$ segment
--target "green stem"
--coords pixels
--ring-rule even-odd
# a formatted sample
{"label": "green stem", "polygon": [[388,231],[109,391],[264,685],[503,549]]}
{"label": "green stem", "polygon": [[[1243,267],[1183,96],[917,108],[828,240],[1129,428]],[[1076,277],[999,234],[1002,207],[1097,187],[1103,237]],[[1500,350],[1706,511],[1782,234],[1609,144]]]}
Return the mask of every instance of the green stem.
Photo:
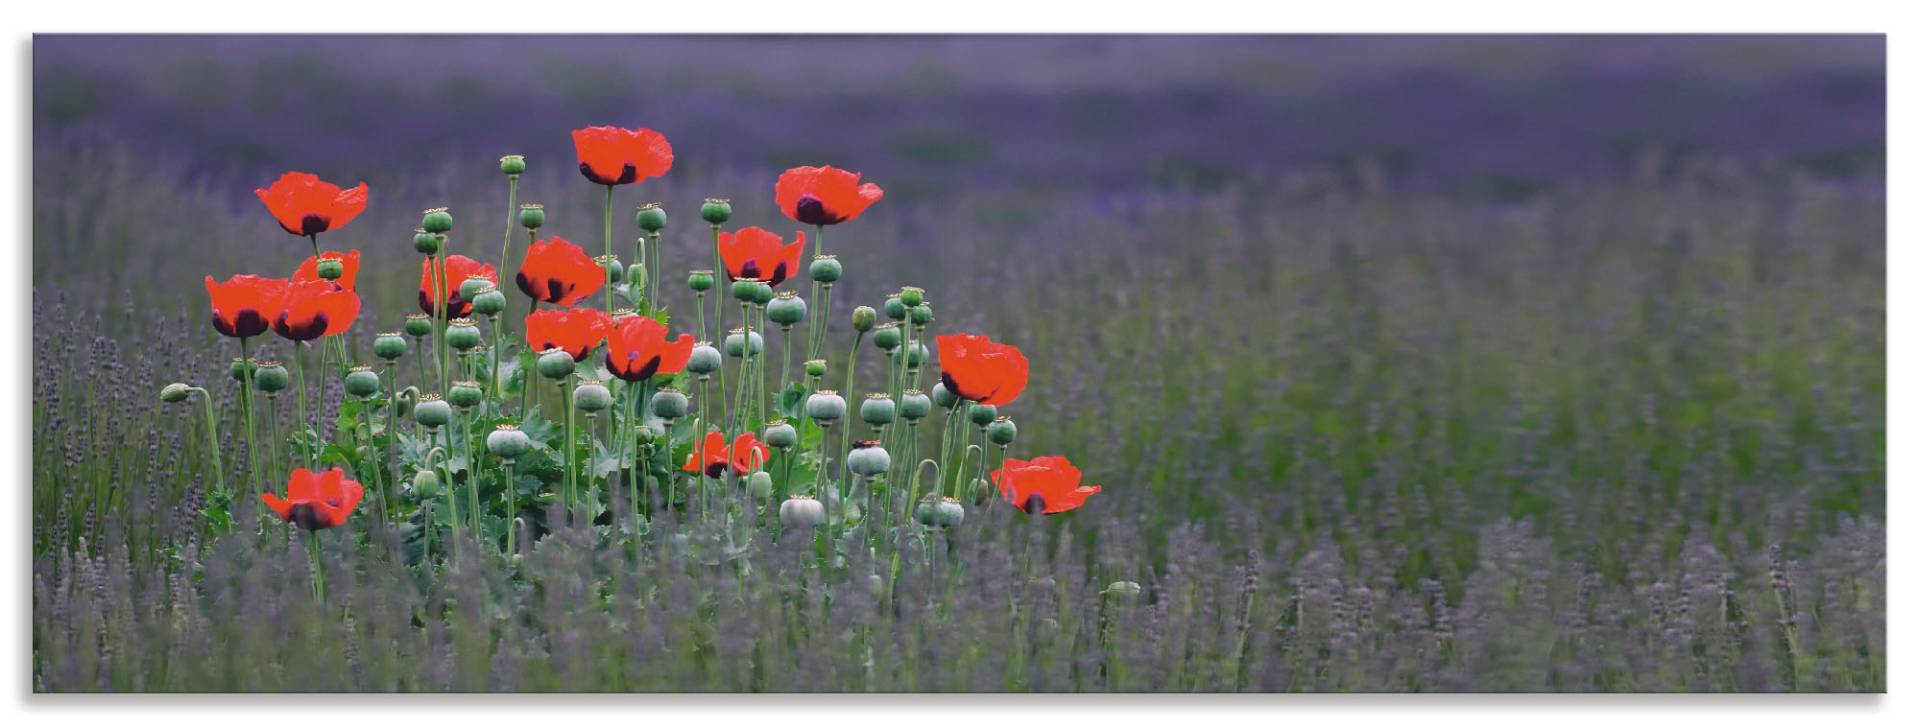
{"label": "green stem", "polygon": [[210,393],[205,389],[193,386],[189,391],[196,391],[201,395],[207,419],[207,427],[209,447],[216,479],[217,491],[224,493],[227,491],[224,479],[224,463],[218,443],[217,428],[217,422]]}
{"label": "green stem", "polygon": [[321,540],[316,530],[308,530],[309,545],[308,549],[314,578],[314,596],[317,603],[324,603],[325,599],[326,587]]}
{"label": "green stem", "polygon": [[577,497],[577,485],[576,444],[574,431],[573,392],[577,385],[577,378],[570,374],[567,378],[569,385],[564,396],[563,406],[565,410],[565,432],[563,442],[565,449],[567,468],[567,489],[566,504],[569,518],[572,517]]}
{"label": "green stem", "polygon": [[[613,257],[612,236],[612,213],[613,185],[606,185],[606,189],[604,209],[604,254],[609,258]],[[609,284],[604,286],[605,312],[611,314],[613,310],[613,286]]]}
{"label": "green stem", "polygon": [[[254,414],[253,410],[254,376],[246,338],[239,338],[241,351],[243,377],[240,403],[244,407],[248,452],[248,472],[254,494],[258,495],[262,491],[257,461]],[[295,350],[297,360],[297,346]]]}
{"label": "green stem", "polygon": [[507,208],[507,221],[503,237],[503,243],[499,272],[503,277],[512,269],[510,263],[510,246],[513,230],[516,224],[517,216],[517,186],[519,175],[511,173],[508,177],[509,183],[509,192]]}
{"label": "green stem", "polygon": [[299,417],[295,429],[295,435],[301,444],[306,455],[304,458],[309,467],[316,465],[311,446],[311,438],[307,435],[308,421],[306,406],[303,354],[299,343],[294,343],[291,351],[294,364],[297,390],[298,413]]}

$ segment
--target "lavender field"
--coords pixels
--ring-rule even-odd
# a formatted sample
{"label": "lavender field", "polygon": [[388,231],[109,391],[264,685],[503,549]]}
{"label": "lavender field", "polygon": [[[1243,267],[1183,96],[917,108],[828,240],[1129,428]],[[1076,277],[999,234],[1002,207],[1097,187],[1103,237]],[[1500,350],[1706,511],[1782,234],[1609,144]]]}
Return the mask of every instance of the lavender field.
{"label": "lavender field", "polygon": [[[776,37],[40,37],[33,39],[33,691],[268,691],[1877,692],[1886,690],[1886,51],[1882,37]],[[525,154],[516,200],[546,205],[542,230],[600,250],[603,192],[582,178],[568,131],[592,124],[655,128],[673,141],[673,170],[618,193],[614,235],[631,253],[634,205],[658,201],[671,219],[660,240],[660,301],[678,332],[693,316],[688,270],[714,267],[702,199],[730,196],[733,222],[793,234],[773,195],[782,169],[831,163],[885,186],[885,199],[828,234],[847,275],[831,290],[827,352],[836,384],[855,338],[848,316],[909,285],[925,288],[938,332],[989,331],[1032,361],[1027,390],[999,412],[1019,422],[1013,455],[1065,454],[1102,490],[1077,509],[1041,517],[986,490],[956,527],[906,526],[854,548],[791,529],[716,524],[666,500],[642,526],[527,511],[530,536],[497,553],[475,537],[432,544],[448,523],[361,515],[315,539],[262,514],[242,474],[360,435],[362,404],[314,367],[313,400],[270,410],[278,442],[248,446],[234,344],[209,325],[205,276],[289,272],[312,252],[268,215],[253,192],[291,168],[370,188],[364,214],[317,245],[359,251],[360,313],[340,355],[374,364],[374,338],[416,311],[420,209],[450,207],[454,250],[497,265],[510,216],[499,157]],[[891,360],[867,346],[848,376],[877,391]],[[731,481],[746,522],[775,515]],[[173,381],[206,389],[184,404],[159,399]],[[262,355],[290,360],[294,346],[268,333]],[[916,433],[921,453],[942,444],[932,420]]]}

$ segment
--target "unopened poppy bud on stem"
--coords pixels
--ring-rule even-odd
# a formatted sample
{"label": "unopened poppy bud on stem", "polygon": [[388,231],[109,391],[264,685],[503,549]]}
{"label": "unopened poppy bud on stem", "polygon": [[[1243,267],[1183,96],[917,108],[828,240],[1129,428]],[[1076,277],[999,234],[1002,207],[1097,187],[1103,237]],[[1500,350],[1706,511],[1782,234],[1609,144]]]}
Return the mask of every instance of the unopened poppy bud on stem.
{"label": "unopened poppy bud on stem", "polygon": [[382,332],[377,335],[373,344],[373,351],[377,357],[390,361],[400,358],[405,354],[407,344],[401,332]]}
{"label": "unopened poppy bud on stem", "polygon": [[545,212],[542,204],[521,204],[517,221],[524,229],[535,230],[543,226],[545,219]]}
{"label": "unopened poppy bud on stem", "polygon": [[421,469],[413,476],[411,491],[422,499],[431,498],[437,495],[439,490],[439,477],[432,469]]}
{"label": "unopened poppy bud on stem", "polygon": [[163,387],[160,392],[160,398],[163,402],[170,403],[177,403],[186,400],[189,396],[191,391],[191,387],[183,383],[170,383]]}
{"label": "unopened poppy bud on stem", "polygon": [[453,227],[453,219],[448,208],[440,207],[424,210],[420,229],[435,234],[445,234],[451,231]]}
{"label": "unopened poppy bud on stem", "polygon": [[278,361],[261,361],[254,372],[254,388],[272,397],[285,390],[291,385],[291,375],[286,367]]}
{"label": "unopened poppy bud on stem", "polygon": [[773,490],[773,481],[771,475],[764,471],[755,471],[748,479],[748,491],[755,500],[763,501],[771,497]]}
{"label": "unopened poppy bud on stem", "polygon": [[350,369],[344,380],[344,388],[348,394],[363,398],[371,397],[379,392],[380,382],[379,376],[371,370],[371,366],[359,365]]}
{"label": "unopened poppy bud on stem", "polygon": [[500,158],[500,170],[505,174],[509,176],[518,176],[526,171],[526,164],[524,156],[520,155],[508,155]]}
{"label": "unopened poppy bud on stem", "polygon": [[711,225],[717,226],[726,223],[731,217],[731,205],[727,199],[717,198],[708,198],[703,203],[700,209],[700,216]]}
{"label": "unopened poppy bud on stem", "polygon": [[431,333],[433,328],[433,319],[425,313],[412,313],[407,316],[403,328],[407,335],[417,338],[423,337]]}
{"label": "unopened poppy bud on stem", "polygon": [[874,308],[865,305],[854,308],[851,319],[855,331],[863,333],[870,331],[876,326],[877,314]]}
{"label": "unopened poppy bud on stem", "polygon": [[657,203],[650,203],[640,206],[636,211],[635,222],[640,229],[652,233],[660,232],[666,228],[668,220],[667,214],[662,206]]}

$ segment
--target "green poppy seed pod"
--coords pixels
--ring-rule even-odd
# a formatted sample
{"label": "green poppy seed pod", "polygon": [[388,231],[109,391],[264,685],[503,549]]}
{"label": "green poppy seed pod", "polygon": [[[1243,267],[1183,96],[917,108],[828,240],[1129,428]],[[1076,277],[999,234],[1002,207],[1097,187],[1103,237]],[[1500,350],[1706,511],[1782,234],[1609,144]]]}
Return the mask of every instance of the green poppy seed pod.
{"label": "green poppy seed pod", "polygon": [[803,367],[806,375],[815,378],[823,377],[827,372],[827,364],[825,360],[821,359],[814,359],[805,361]]}
{"label": "green poppy seed pod", "polygon": [[764,281],[758,281],[754,289],[754,294],[751,300],[755,305],[765,306],[776,296],[771,284]]}
{"label": "green poppy seed pod", "polygon": [[968,418],[974,425],[983,427],[993,422],[998,416],[996,406],[976,403],[968,408]]}
{"label": "green poppy seed pod", "polygon": [[896,410],[896,403],[885,393],[874,392],[869,394],[859,407],[860,418],[866,423],[873,426],[880,426],[892,423],[895,418]]}
{"label": "green poppy seed pod", "polygon": [[918,502],[915,507],[914,514],[916,521],[925,526],[938,526],[939,520],[939,513],[940,497],[936,495],[929,495]]}
{"label": "green poppy seed pod", "polygon": [[471,298],[473,310],[476,314],[492,316],[504,312],[507,305],[507,299],[504,293],[490,284]]}
{"label": "green poppy seed pod", "polygon": [[757,296],[758,281],[751,279],[738,279],[732,282],[731,293],[734,299],[743,302],[753,302]]}
{"label": "green poppy seed pod", "polygon": [[344,380],[344,387],[347,393],[353,396],[364,398],[370,397],[378,393],[380,389],[380,376],[373,372],[370,366],[360,365],[352,368],[347,374]]}
{"label": "green poppy seed pod", "polygon": [[649,423],[640,425],[635,427],[635,436],[638,443],[643,446],[648,445],[665,437],[664,430],[656,424]]}
{"label": "green poppy seed pod", "polygon": [[538,357],[536,366],[541,375],[550,379],[559,380],[573,374],[575,367],[575,362],[571,355],[563,349],[553,348],[544,352]]}
{"label": "green poppy seed pod", "polygon": [[993,420],[986,428],[986,438],[992,443],[999,446],[1007,446],[1014,442],[1017,436],[1017,427],[1009,417],[1002,416]]}
{"label": "green poppy seed pod", "polygon": [[439,477],[432,469],[421,469],[413,476],[411,491],[418,497],[422,499],[431,499],[439,494]]}
{"label": "green poppy seed pod", "polygon": [[911,323],[916,326],[924,326],[931,323],[934,319],[933,311],[931,305],[923,302],[922,304],[914,307],[909,310],[909,318]]}
{"label": "green poppy seed pod", "polygon": [[805,410],[808,416],[819,422],[825,423],[834,421],[844,417],[846,410],[846,402],[836,391],[828,390],[820,390],[809,396],[805,404]]}
{"label": "green poppy seed pod", "polygon": [[406,334],[417,338],[426,336],[433,331],[433,319],[425,313],[412,313],[407,316],[403,329]]}
{"label": "green poppy seed pod", "polygon": [[191,391],[189,386],[183,383],[170,383],[163,387],[160,392],[160,398],[163,402],[170,403],[177,403],[186,400],[189,396]]}
{"label": "green poppy seed pod", "polygon": [[850,471],[859,476],[872,477],[888,471],[891,465],[890,454],[876,441],[856,441],[847,455],[846,463]]}
{"label": "green poppy seed pod", "polygon": [[943,497],[936,506],[936,522],[939,527],[950,528],[959,526],[964,520],[965,516],[964,508],[958,499],[951,497]]}
{"label": "green poppy seed pod", "polygon": [[787,528],[809,528],[823,524],[826,520],[826,510],[821,502],[809,496],[796,494],[780,504],[779,515],[782,525]]}
{"label": "green poppy seed pod", "polygon": [[500,170],[505,174],[511,176],[516,176],[526,172],[526,163],[523,155],[508,155],[500,158]]}
{"label": "green poppy seed pod", "polygon": [[893,322],[877,325],[873,331],[873,345],[882,350],[891,351],[899,347],[903,341],[902,333],[897,324]]}
{"label": "green poppy seed pod", "polygon": [[453,412],[451,405],[438,394],[423,394],[413,408],[413,415],[416,422],[428,428],[435,428],[446,425],[451,420]]}
{"label": "green poppy seed pod", "polygon": [[723,363],[722,353],[707,341],[702,341],[692,349],[686,366],[686,370],[697,375],[705,376],[719,370]]}
{"label": "green poppy seed pod", "polygon": [[468,351],[480,345],[483,339],[481,333],[471,319],[465,318],[456,318],[448,323],[446,334],[446,341],[448,346],[459,351]]}
{"label": "green poppy seed pod", "polygon": [[377,357],[391,361],[401,357],[406,353],[407,343],[400,332],[384,332],[377,335],[373,345],[373,351]]}
{"label": "green poppy seed pod", "polygon": [[460,283],[458,290],[460,297],[465,300],[471,300],[484,290],[494,286],[493,281],[484,275],[470,275]]}
{"label": "green poppy seed pod", "polygon": [[906,286],[901,288],[899,295],[900,302],[908,308],[913,308],[921,304],[925,298],[923,289],[918,287]]}
{"label": "green poppy seed pod", "polygon": [[624,269],[618,257],[613,255],[596,256],[594,260],[605,272],[607,283],[620,283],[624,278]]}
{"label": "green poppy seed pod", "polygon": [[767,306],[768,318],[776,324],[784,326],[791,326],[799,323],[805,319],[807,309],[805,301],[798,297],[797,293],[790,291],[781,291]]}
{"label": "green poppy seed pod", "polygon": [[783,419],[774,419],[768,426],[763,434],[763,441],[770,447],[783,450],[797,445],[799,439],[797,429]]}
{"label": "green poppy seed pod", "polygon": [[899,415],[907,420],[912,421],[924,418],[930,414],[932,406],[932,402],[926,394],[916,389],[906,389],[899,404]]}
{"label": "green poppy seed pod", "polygon": [[704,292],[713,288],[715,282],[713,270],[691,270],[687,280],[688,287],[696,292]]}
{"label": "green poppy seed pod", "polygon": [[254,385],[256,389],[270,396],[276,395],[281,391],[286,390],[291,384],[291,376],[287,368],[278,361],[264,361],[259,363],[254,373]]}
{"label": "green poppy seed pod", "polygon": [[637,209],[635,219],[637,226],[641,229],[648,232],[660,232],[666,228],[668,219],[664,208],[656,203],[650,203],[641,206]]}
{"label": "green poppy seed pod", "polygon": [[750,494],[756,501],[764,501],[770,498],[773,492],[773,480],[770,474],[764,471],[757,471],[748,477],[747,487]]}
{"label": "green poppy seed pod", "polygon": [[855,331],[863,333],[872,330],[876,324],[877,315],[874,308],[865,305],[854,308],[851,318]]}
{"label": "green poppy seed pod", "polygon": [[237,382],[244,381],[250,372],[257,370],[257,364],[247,360],[239,358],[233,358],[229,368],[230,377]]}
{"label": "green poppy seed pod", "polygon": [[654,414],[662,419],[673,420],[681,418],[687,415],[689,408],[689,399],[684,393],[672,388],[662,388],[654,394],[651,404],[651,409]]}
{"label": "green poppy seed pod", "polygon": [[414,249],[420,254],[429,256],[437,254],[441,248],[441,237],[424,229],[416,228],[413,240]]}
{"label": "green poppy seed pod", "polygon": [[731,218],[731,205],[727,199],[719,198],[709,198],[704,200],[700,210],[701,218],[711,225],[717,226],[725,223]]}
{"label": "green poppy seed pod", "polygon": [[931,397],[934,404],[942,408],[952,409],[960,400],[957,396],[947,389],[944,383],[936,383],[931,392]]}
{"label": "green poppy seed pod", "polygon": [[344,275],[344,263],[339,257],[320,257],[316,264],[316,275],[325,280],[336,280]]}
{"label": "green poppy seed pod", "polygon": [[890,320],[902,321],[907,319],[908,315],[907,307],[897,293],[888,296],[882,306],[882,310]]}
{"label": "green poppy seed pod", "polygon": [[487,436],[486,445],[490,452],[504,459],[511,460],[518,458],[531,449],[531,441],[528,435],[513,424],[500,424]]}
{"label": "green poppy seed pod", "polygon": [[424,210],[420,229],[435,234],[445,234],[451,231],[453,227],[453,219],[448,209],[443,207]]}
{"label": "green poppy seed pod", "polygon": [[608,389],[603,383],[596,381],[586,381],[580,383],[573,391],[573,405],[579,410],[591,414],[610,408],[612,404],[612,395]]}
{"label": "green poppy seed pod", "polygon": [[1113,582],[1103,589],[1102,594],[1107,597],[1122,599],[1129,599],[1139,595],[1143,589],[1138,583],[1123,580]]}
{"label": "green poppy seed pod", "polygon": [[929,354],[928,348],[925,344],[916,342],[908,351],[907,358],[907,364],[909,368],[918,368],[924,364]]}
{"label": "green poppy seed pod", "polygon": [[[746,333],[742,328],[735,328],[724,341],[724,348],[728,357],[741,358],[743,354],[758,357],[764,352],[764,340],[759,332]],[[750,351],[744,350],[747,340],[751,340]]]}
{"label": "green poppy seed pod", "polygon": [[523,227],[529,230],[539,229],[545,222],[545,212],[542,204],[521,204],[517,222]]}
{"label": "green poppy seed pod", "polygon": [[842,277],[843,271],[842,265],[834,255],[816,255],[809,267],[809,276],[813,281],[823,283],[832,283],[837,281]]}
{"label": "green poppy seed pod", "polygon": [[448,402],[462,410],[470,409],[479,404],[485,398],[480,385],[477,381],[456,381],[449,388],[446,398]]}

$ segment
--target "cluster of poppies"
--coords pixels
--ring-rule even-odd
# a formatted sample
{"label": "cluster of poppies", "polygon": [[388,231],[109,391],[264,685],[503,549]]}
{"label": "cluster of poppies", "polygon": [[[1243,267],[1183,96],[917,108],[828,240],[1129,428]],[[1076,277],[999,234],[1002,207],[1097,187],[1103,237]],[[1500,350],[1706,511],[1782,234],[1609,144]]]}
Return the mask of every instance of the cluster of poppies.
{"label": "cluster of poppies", "polygon": [[[692,270],[683,309],[700,320],[694,333],[672,331],[657,276],[665,209],[645,204],[635,214],[641,235],[624,270],[614,250],[613,190],[667,174],[673,163],[673,147],[655,131],[601,126],[573,131],[580,174],[606,190],[605,253],[597,258],[562,236],[536,239],[546,217],[543,206],[515,204],[524,157],[504,157],[500,168],[509,178],[508,225],[498,265],[448,251],[452,216],[446,209],[427,209],[413,242],[422,259],[417,314],[407,320],[420,367],[412,398],[403,400],[392,362],[408,352],[401,332],[377,334],[373,354],[388,362],[386,378],[357,363],[348,337],[360,315],[359,250],[322,250],[319,238],[355,220],[368,203],[367,184],[344,188],[303,172],[289,172],[256,194],[284,231],[307,239],[312,253],[283,278],[244,274],[206,282],[215,332],[239,341],[238,379],[253,446],[252,391],[287,387],[254,379],[268,362],[252,360],[249,341],[270,331],[293,346],[296,371],[304,348],[318,347],[349,394],[369,399],[384,386],[386,412],[405,411],[432,432],[447,424],[446,404],[504,417],[526,415],[536,374],[563,386],[566,495],[558,501],[577,506],[574,416],[610,410],[610,449],[630,454],[627,487],[657,485],[641,463],[652,452],[672,452],[671,424],[693,415],[676,383],[699,386],[700,408],[682,442],[689,450],[680,470],[693,477],[765,487],[778,450],[787,466],[780,520],[786,524],[819,525],[817,500],[841,499],[861,482],[889,476],[905,480],[913,462],[893,463],[885,449],[915,446],[912,427],[887,429],[897,415],[911,425],[927,414],[927,402],[946,409],[950,427],[939,462],[943,480],[932,489],[935,513],[918,517],[923,524],[952,524],[937,513],[966,483],[992,487],[1000,499],[1031,514],[1053,514],[1077,508],[1100,487],[1081,484],[1080,473],[1064,456],[1006,457],[1014,427],[997,409],[1015,402],[1027,384],[1028,363],[1018,348],[970,333],[936,336],[938,378],[930,397],[912,387],[929,356],[919,341],[933,317],[916,287],[887,300],[885,325],[864,305],[853,311],[854,357],[868,335],[887,355],[888,383],[859,407],[859,419],[873,426],[876,439],[842,443],[835,458],[822,434],[814,439],[815,485],[805,492],[790,471],[800,436],[774,409],[799,410],[824,431],[848,409],[843,398],[822,386],[832,285],[842,272],[838,259],[822,253],[826,227],[855,220],[884,194],[857,173],[828,166],[792,168],[780,175],[773,192],[779,209],[795,223],[813,228],[814,258],[807,260],[808,232],[787,237],[756,225],[725,231],[732,209],[724,199],[709,199],[699,213],[711,228],[714,264],[728,286],[717,291],[713,270]],[[262,491],[259,498],[279,517],[309,531],[339,526],[352,516],[367,490],[339,467],[315,471],[321,459],[311,453],[291,469],[285,495]],[[803,382],[788,384],[785,359],[779,392],[767,391],[762,333],[778,325],[791,356],[791,329],[808,324]],[[531,444],[517,426],[503,424],[481,441],[510,471],[501,478],[509,517],[520,507],[510,469]],[[999,465],[975,482],[963,482],[965,453],[968,420],[1002,453]],[[511,335],[499,273],[508,270],[526,302],[518,339]],[[397,481],[391,449],[380,466],[368,423],[365,455],[356,474]],[[739,300],[739,326],[727,331],[722,299]],[[774,289],[804,278],[813,281],[809,296]],[[834,462],[853,479],[833,489],[827,462]],[[491,345],[483,345],[475,319],[490,320]],[[304,374],[299,440],[307,442]],[[527,239],[516,256],[512,236],[517,224]],[[474,503],[478,507],[478,475],[467,469]],[[508,391],[518,386],[521,409],[512,412]],[[723,393],[712,397],[708,386],[716,374]],[[525,356],[503,376],[500,363]],[[714,290],[710,325],[705,297]],[[853,358],[843,362],[851,386]],[[724,362],[738,361],[730,380]],[[398,430],[388,423],[388,447]],[[386,501],[383,483],[373,500]]]}

